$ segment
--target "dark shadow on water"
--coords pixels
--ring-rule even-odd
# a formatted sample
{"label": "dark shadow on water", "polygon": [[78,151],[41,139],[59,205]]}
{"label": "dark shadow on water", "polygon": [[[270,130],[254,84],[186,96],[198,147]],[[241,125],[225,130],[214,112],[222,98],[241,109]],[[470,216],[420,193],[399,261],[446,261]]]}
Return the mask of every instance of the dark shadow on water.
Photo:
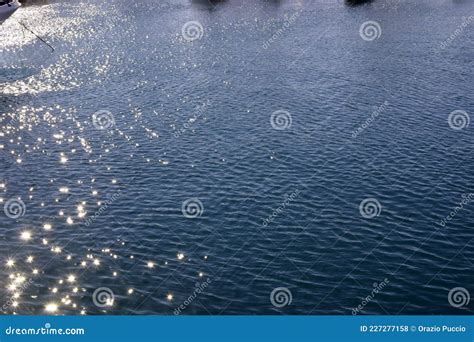
{"label": "dark shadow on water", "polygon": [[56,1],[44,0],[20,0],[23,6],[28,5],[40,5],[51,4],[49,3],[54,2]]}
{"label": "dark shadow on water", "polygon": [[262,1],[266,4],[268,4],[276,6],[280,6],[284,1],[285,0],[264,0]]}
{"label": "dark shadow on water", "polygon": [[201,7],[201,8],[211,10],[209,11],[215,10],[218,5],[224,4],[228,1],[226,0],[191,0],[191,3],[196,6]]}
{"label": "dark shadow on water", "polygon": [[345,0],[345,4],[352,7],[368,4],[372,3],[374,1],[372,0]]}
{"label": "dark shadow on water", "polygon": [[0,86],[5,83],[14,82],[20,80],[25,79],[39,73],[39,70],[35,68],[23,67],[7,68],[3,68],[0,64]]}

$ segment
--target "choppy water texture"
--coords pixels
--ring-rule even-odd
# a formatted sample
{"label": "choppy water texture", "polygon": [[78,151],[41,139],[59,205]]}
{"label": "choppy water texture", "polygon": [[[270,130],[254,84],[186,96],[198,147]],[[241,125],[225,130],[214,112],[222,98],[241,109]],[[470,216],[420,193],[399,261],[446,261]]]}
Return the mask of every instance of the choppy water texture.
{"label": "choppy water texture", "polygon": [[[23,8],[1,26],[0,97],[0,196],[11,217],[1,210],[0,270],[2,311],[9,314],[356,314],[473,314],[474,290],[472,286],[474,221],[473,131],[474,107],[473,87],[474,3],[470,1],[431,0],[377,1],[353,8],[340,1],[256,1],[232,0],[209,4],[205,1],[58,1]],[[19,20],[54,46],[54,53],[18,24]],[[376,21],[366,30],[359,30],[366,21]]]}

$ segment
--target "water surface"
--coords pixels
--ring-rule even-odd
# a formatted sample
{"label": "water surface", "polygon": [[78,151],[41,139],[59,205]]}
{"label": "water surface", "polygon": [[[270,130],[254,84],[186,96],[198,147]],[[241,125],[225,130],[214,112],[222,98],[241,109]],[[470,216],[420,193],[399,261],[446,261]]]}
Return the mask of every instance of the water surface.
{"label": "water surface", "polygon": [[[339,1],[255,1],[231,0],[210,4],[205,1],[102,1],[53,1],[40,6],[24,7],[0,27],[2,37],[0,57],[0,176],[2,204],[19,197],[25,205],[23,215],[15,219],[0,214],[1,298],[6,314],[173,314],[183,304],[182,314],[351,314],[361,304],[360,314],[473,314],[472,301],[459,308],[449,304],[449,291],[460,286],[472,294],[474,203],[469,202],[442,226],[443,221],[474,190],[472,125],[459,129],[450,128],[448,115],[457,109],[474,115],[473,77],[474,3],[467,1],[429,0],[379,1],[352,8]],[[291,291],[292,303],[278,309],[270,299],[272,291],[281,286]],[[103,286],[114,293],[114,301],[103,307],[94,305],[93,292]],[[367,21],[376,21],[381,27],[375,40],[362,39],[359,29]],[[378,216],[365,218],[358,207],[366,199],[376,199]],[[197,39],[182,34],[183,25],[191,21],[201,24]],[[191,199],[198,204],[198,216],[183,215],[182,205]],[[54,46],[54,53],[15,21],[22,22]],[[114,117],[103,128],[93,123],[96,112]],[[383,282],[383,289],[367,302],[367,296]],[[278,111],[287,121],[271,121],[272,113]]]}

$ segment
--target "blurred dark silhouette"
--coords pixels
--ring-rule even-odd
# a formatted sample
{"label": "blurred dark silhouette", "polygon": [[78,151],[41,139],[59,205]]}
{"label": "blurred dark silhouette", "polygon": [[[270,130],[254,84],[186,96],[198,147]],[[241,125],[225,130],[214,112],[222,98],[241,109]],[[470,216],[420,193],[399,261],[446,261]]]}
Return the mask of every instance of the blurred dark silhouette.
{"label": "blurred dark silhouette", "polygon": [[263,2],[270,4],[279,6],[284,1],[282,0],[263,0]]}
{"label": "blurred dark silhouette", "polygon": [[24,5],[44,4],[47,4],[51,2],[50,0],[20,0],[18,1]]}
{"label": "blurred dark silhouette", "polygon": [[209,8],[211,9],[218,5],[226,2],[226,0],[191,0],[191,2],[192,4],[200,6]]}
{"label": "blurred dark silhouette", "polygon": [[374,0],[345,0],[346,5],[351,6],[357,6],[371,3]]}

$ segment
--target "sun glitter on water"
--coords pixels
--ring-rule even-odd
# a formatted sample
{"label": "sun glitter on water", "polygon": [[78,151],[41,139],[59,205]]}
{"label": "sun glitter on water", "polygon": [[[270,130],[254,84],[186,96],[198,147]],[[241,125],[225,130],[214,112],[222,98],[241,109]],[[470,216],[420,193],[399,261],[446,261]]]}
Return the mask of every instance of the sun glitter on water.
{"label": "sun glitter on water", "polygon": [[57,312],[58,308],[58,305],[55,303],[47,303],[45,307],[45,311],[49,313],[53,313]]}
{"label": "sun glitter on water", "polygon": [[31,232],[27,231],[25,231],[21,233],[21,238],[22,240],[26,240],[27,241],[31,239],[31,236],[32,238]]}

